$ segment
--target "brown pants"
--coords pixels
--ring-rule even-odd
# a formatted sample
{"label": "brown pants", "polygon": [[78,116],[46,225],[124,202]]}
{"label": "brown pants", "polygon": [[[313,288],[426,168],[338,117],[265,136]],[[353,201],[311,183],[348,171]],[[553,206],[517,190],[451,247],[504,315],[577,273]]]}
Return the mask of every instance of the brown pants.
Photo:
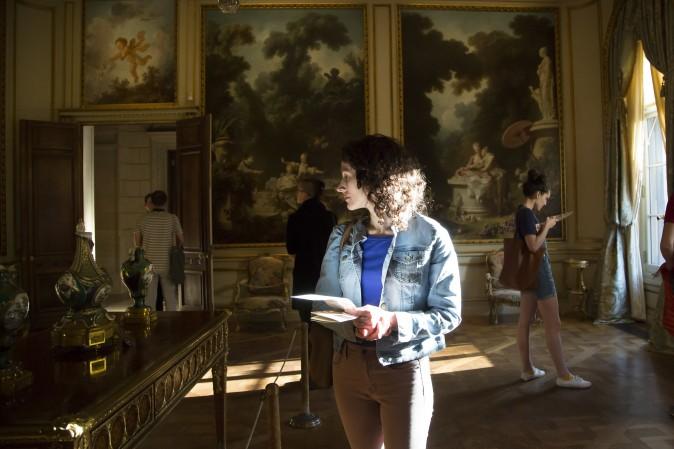
{"label": "brown pants", "polygon": [[386,449],[425,449],[433,409],[433,394],[428,357],[408,362],[383,367],[377,359],[375,348],[345,342],[340,351],[333,356],[333,379],[335,396],[338,409],[351,449],[381,449],[384,443]]}

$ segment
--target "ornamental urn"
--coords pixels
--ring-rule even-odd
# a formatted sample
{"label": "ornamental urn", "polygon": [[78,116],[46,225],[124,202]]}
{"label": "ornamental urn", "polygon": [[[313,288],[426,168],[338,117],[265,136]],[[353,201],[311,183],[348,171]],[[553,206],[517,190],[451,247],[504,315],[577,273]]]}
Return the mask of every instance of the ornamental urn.
{"label": "ornamental urn", "polygon": [[8,268],[0,264],[0,395],[4,396],[11,395],[17,390],[29,385],[32,380],[32,375],[11,361],[10,356],[16,340],[26,334],[28,330],[29,298],[25,291],[16,284],[16,272],[13,266]]}
{"label": "ornamental urn", "polygon": [[92,349],[98,349],[112,344],[114,339],[118,334],[117,324],[101,305],[102,301],[108,296],[111,289],[111,277],[96,264],[92,252],[94,244],[91,238],[91,233],[85,231],[84,224],[80,221],[76,228],[76,247],[73,261],[69,269],[60,276],[55,286],[56,294],[67,307],[66,314],[52,327],[52,343],[53,347]]}
{"label": "ornamental urn", "polygon": [[149,306],[145,305],[145,300],[148,289],[153,279],[154,273],[152,263],[144,257],[144,250],[140,247],[136,247],[130,254],[130,258],[122,264],[120,271],[122,281],[134,302],[132,306],[128,308],[125,317],[125,322],[131,324],[149,324],[157,319],[156,313]]}

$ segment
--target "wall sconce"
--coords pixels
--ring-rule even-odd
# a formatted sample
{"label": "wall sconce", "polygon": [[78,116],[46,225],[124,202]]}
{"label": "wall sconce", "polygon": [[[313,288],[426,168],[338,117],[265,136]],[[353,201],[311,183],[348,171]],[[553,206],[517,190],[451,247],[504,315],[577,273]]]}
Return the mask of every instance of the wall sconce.
{"label": "wall sconce", "polygon": [[239,8],[240,4],[240,0],[218,0],[217,3],[218,8],[225,14],[232,14],[237,12]]}

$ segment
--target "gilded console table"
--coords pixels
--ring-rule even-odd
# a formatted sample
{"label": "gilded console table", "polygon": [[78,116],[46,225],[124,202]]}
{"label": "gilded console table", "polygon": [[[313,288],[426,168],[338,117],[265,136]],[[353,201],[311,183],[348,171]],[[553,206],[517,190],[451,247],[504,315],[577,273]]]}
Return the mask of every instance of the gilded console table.
{"label": "gilded console table", "polygon": [[49,330],[31,334],[18,343],[14,358],[33,374],[33,385],[21,392],[10,402],[5,401],[0,407],[0,447],[25,448],[121,449],[132,447],[141,441],[155,424],[163,419],[204,375],[212,367],[215,405],[215,424],[218,448],[225,448],[226,396],[227,312],[186,311],[182,312],[162,312],[153,328],[147,332],[141,329],[127,334],[126,342],[113,350],[90,357],[55,355],[50,347]]}

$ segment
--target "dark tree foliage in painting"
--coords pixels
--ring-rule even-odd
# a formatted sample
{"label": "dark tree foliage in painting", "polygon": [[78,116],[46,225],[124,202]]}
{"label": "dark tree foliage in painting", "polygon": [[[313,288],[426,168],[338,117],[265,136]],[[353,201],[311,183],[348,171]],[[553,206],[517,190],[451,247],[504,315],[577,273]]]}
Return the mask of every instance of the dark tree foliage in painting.
{"label": "dark tree foliage in painting", "polygon": [[[405,11],[401,14],[403,71],[404,139],[406,145],[416,152],[426,170],[436,207],[434,214],[452,230],[452,225],[441,218],[446,216],[445,207],[452,191],[447,181],[471,155],[470,149],[473,142],[480,142],[494,154],[497,165],[504,170],[506,178],[512,179],[515,169],[531,163],[527,152],[514,152],[502,146],[501,134],[512,123],[527,118],[534,121],[542,117],[528,87],[537,85],[538,48],[547,47],[551,59],[555,61],[555,27],[549,16],[523,13],[516,14],[509,24],[511,34],[498,30],[488,32],[477,31],[465,41],[445,37],[428,16],[412,11]],[[433,103],[428,94],[447,91],[446,86],[451,86],[446,95],[459,95],[467,91],[477,91],[474,103],[456,105],[456,115],[461,122],[459,131],[452,131],[443,137],[439,137],[441,125],[433,113]],[[542,161],[542,168],[555,183],[552,190],[559,189],[560,169],[559,162]],[[513,193],[510,204],[503,208],[511,213],[514,208],[517,194]],[[558,195],[550,209],[560,208]]]}
{"label": "dark tree foliage in painting", "polygon": [[121,80],[116,78],[108,89],[100,95],[94,104],[144,103],[159,103],[164,102],[175,97],[175,82],[176,76],[174,71],[160,71],[153,66],[149,66],[146,71],[142,76],[142,82],[137,85],[133,86],[128,79]]}
{"label": "dark tree foliage in painting", "polygon": [[[263,42],[263,58],[278,61],[271,70],[259,72],[253,81],[246,76],[252,67],[244,49],[256,42],[255,30],[249,25],[222,25],[209,20],[206,29],[205,53],[206,110],[214,116],[213,141],[222,148],[213,165],[214,239],[215,243],[268,243],[285,241],[285,219],[293,208],[291,200],[277,192],[275,176],[283,176],[284,161],[297,161],[301,153],[309,154],[311,165],[320,169],[321,177],[329,184],[330,179],[339,176],[339,152],[344,143],[363,134],[365,130],[365,112],[364,71],[362,55],[349,54],[344,62],[359,76],[344,79],[337,68],[323,68],[311,60],[311,52],[326,48],[336,51],[352,42],[347,29],[334,14],[308,11],[296,20],[286,23],[284,31],[272,31]],[[251,155],[250,164],[260,173],[240,169]],[[262,200],[268,203],[265,213],[259,213]]]}

